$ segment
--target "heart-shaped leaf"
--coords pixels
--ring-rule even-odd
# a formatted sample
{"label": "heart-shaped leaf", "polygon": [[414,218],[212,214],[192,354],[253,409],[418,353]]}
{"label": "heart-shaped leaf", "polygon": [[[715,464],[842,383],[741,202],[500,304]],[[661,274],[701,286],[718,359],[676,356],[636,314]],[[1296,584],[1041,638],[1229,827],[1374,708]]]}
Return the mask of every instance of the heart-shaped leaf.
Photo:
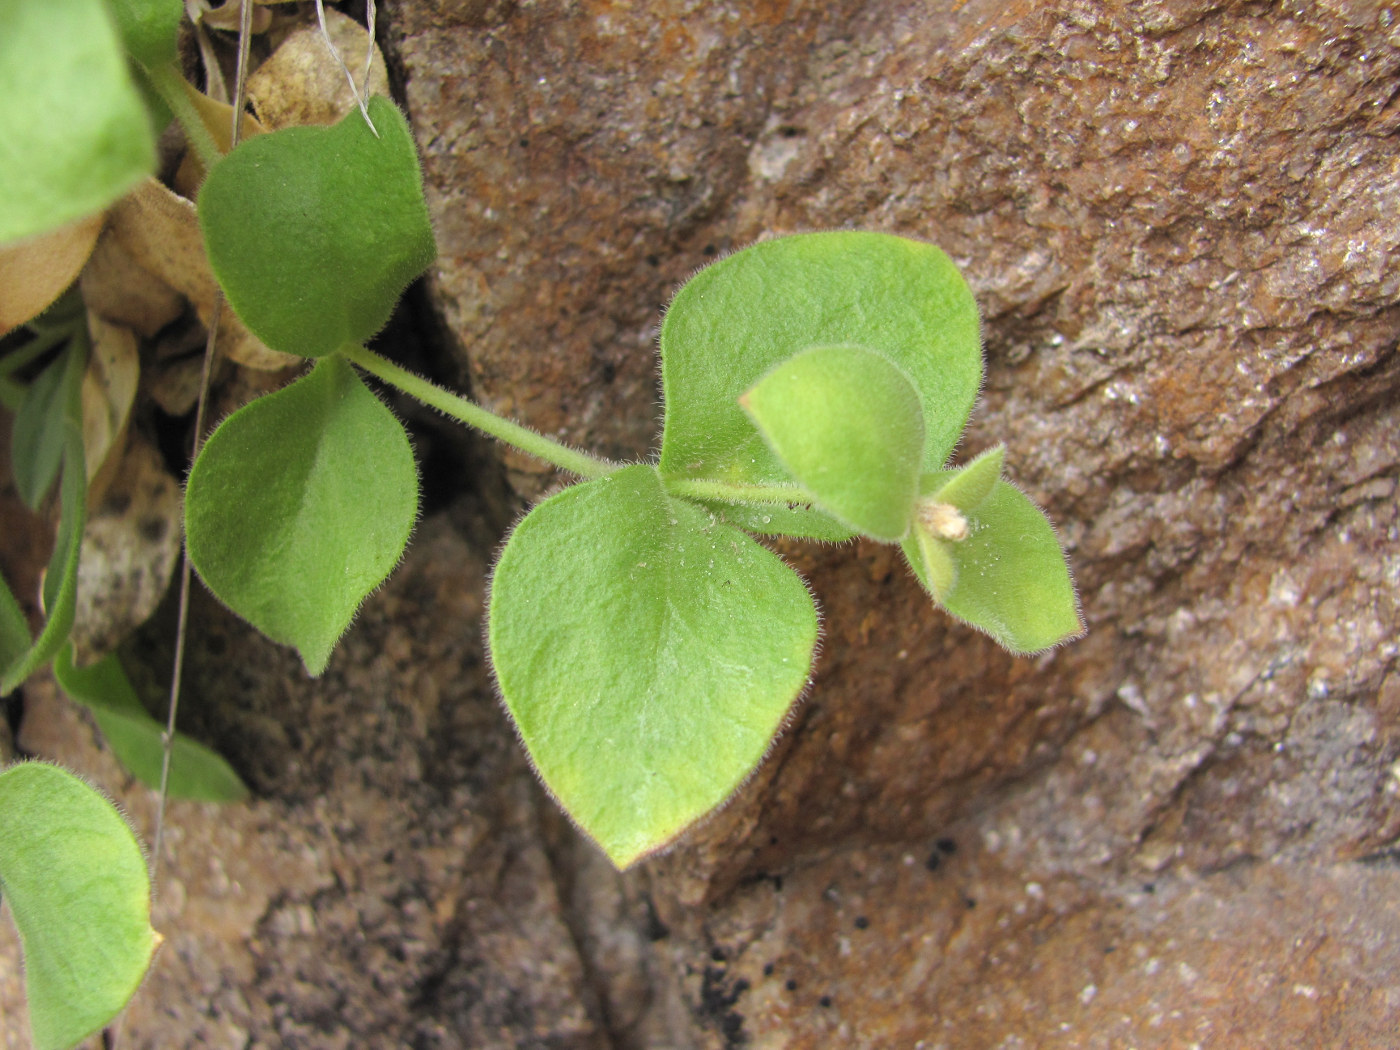
{"label": "heart-shaped leaf", "polygon": [[104,208],[152,170],[156,159],[151,126],[132,78],[110,13],[104,0],[33,0],[5,3],[0,11],[0,97],[7,101],[0,109],[0,243],[29,237]]}
{"label": "heart-shaped leaf", "polygon": [[[67,695],[90,709],[110,749],[126,769],[148,787],[158,788],[161,782],[164,726],[146,710],[115,653],[88,667],[76,668],[71,643],[54,658],[54,677]],[[167,793],[173,798],[213,802],[237,802],[247,797],[248,789],[226,761],[214,751],[177,731],[173,740]]]}
{"label": "heart-shaped leaf", "polygon": [[432,261],[436,253],[414,144],[406,119],[392,102],[377,95],[367,104],[374,131],[357,109],[331,127],[290,127],[245,141],[213,168],[199,192],[198,211],[211,266],[238,316],[270,348],[314,358],[369,339],[386,323],[400,294]]}
{"label": "heart-shaped leaf", "polygon": [[981,383],[981,357],[978,316],[974,299],[953,263],[934,246],[884,234],[861,232],[831,232],[787,237],[763,242],[716,263],[688,282],[675,297],[662,326],[661,347],[666,416],[659,469],[667,476],[769,485],[790,480],[786,469],[739,405],[739,397],[772,368],[802,350],[818,345],[857,345],[880,352],[906,373],[918,393],[925,424],[921,461],[924,471],[941,469],[964,427]]}
{"label": "heart-shaped leaf", "polygon": [[230,416],[210,437],[191,471],[186,492],[187,545],[194,568],[217,597],[273,640],[297,647],[310,674],[318,676],[363,599],[384,580],[403,554],[417,512],[417,478],[407,435],[391,411],[370,392],[346,362],[336,355],[319,361],[311,373],[278,392],[257,399]]}
{"label": "heart-shaped leaf", "polygon": [[571,816],[621,868],[662,847],[730,796],[758,764],[807,679],[817,634],[816,607],[801,580],[771,552],[697,504],[668,496],[655,469],[638,464],[566,490],[540,504],[515,528],[495,570],[490,599],[488,635],[495,672],[508,707],[542,780]]}
{"label": "heart-shaped leaf", "polygon": [[918,393],[906,375],[882,355],[857,346],[811,347],[776,365],[742,396],[741,403],[781,462],[822,508],[844,524],[876,539],[894,543],[907,534],[918,494],[925,429]]}
{"label": "heart-shaped leaf", "polygon": [[140,984],[161,937],[150,927],[150,891],[145,860],[135,837],[114,806],[73,775],[47,764],[25,763],[0,771],[0,889],[8,905],[22,943],[26,994],[34,1045],[40,1050],[72,1047],[116,1015]]}
{"label": "heart-shaped leaf", "polygon": [[[948,612],[987,633],[1010,652],[1025,654],[1041,651],[1079,635],[1084,630],[1068,565],[1051,524],[1036,505],[1013,485],[998,480],[984,499],[965,515],[966,537],[960,540],[934,535],[922,520],[905,540],[902,548],[916,575],[933,596]],[[953,477],[951,473],[925,477],[924,490],[935,494]]]}

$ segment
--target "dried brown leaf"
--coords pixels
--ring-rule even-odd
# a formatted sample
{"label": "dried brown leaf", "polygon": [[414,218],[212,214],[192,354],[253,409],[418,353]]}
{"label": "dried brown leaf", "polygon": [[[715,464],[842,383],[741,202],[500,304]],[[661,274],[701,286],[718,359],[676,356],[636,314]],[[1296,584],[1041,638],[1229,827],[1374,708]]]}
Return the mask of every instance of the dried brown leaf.
{"label": "dried brown leaf", "polygon": [[72,635],[76,664],[85,667],[113,650],[132,630],[150,617],[169,585],[181,543],[181,495],[178,481],[168,472],[158,451],[144,437],[134,434],[104,499],[92,509],[85,529],[78,573],[78,608]]}
{"label": "dried brown leaf", "polygon": [[[315,23],[293,31],[269,58],[248,78],[247,95],[260,120],[269,130],[295,125],[336,123],[357,105],[343,67],[331,52]],[[337,10],[326,9],[327,28],[332,41],[359,84],[365,64],[366,47],[375,47],[366,95],[389,94],[387,70],[382,53],[370,40],[365,27]]]}
{"label": "dried brown leaf", "polygon": [[92,251],[102,228],[104,213],[98,212],[39,236],[0,246],[0,335],[33,318],[49,305],[75,280]]}
{"label": "dried brown leaf", "polygon": [[[194,204],[153,179],[148,179],[112,208],[110,226],[134,260],[189,300],[206,326],[210,321],[218,288],[205,256]],[[247,330],[231,309],[225,307],[220,313],[218,350],[240,365],[261,370],[275,370],[299,364],[300,358],[269,349]]]}
{"label": "dried brown leaf", "polygon": [[80,277],[83,298],[89,309],[108,321],[128,327],[150,339],[184,311],[184,302],[178,293],[137,263],[123,246],[121,239],[109,230],[101,236]]}
{"label": "dried brown leaf", "polygon": [[132,329],[111,324],[89,311],[88,320],[92,349],[81,387],[84,453],[89,484],[89,499],[98,500],[107,480],[116,473],[116,463],[123,451],[126,426],[135,397],[140,371],[138,339]]}

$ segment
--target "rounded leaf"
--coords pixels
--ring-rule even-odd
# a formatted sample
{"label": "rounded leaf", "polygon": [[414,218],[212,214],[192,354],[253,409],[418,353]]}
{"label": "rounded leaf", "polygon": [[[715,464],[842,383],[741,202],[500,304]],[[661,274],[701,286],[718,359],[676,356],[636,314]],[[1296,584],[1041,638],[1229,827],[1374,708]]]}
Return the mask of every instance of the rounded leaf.
{"label": "rounded leaf", "polygon": [[377,95],[367,105],[374,131],[357,109],[331,127],[290,127],[246,140],[214,167],[201,188],[197,207],[211,266],[238,316],[269,348],[313,358],[368,340],[386,323],[400,294],[432,261],[436,252],[413,140],[403,113],[390,101]]}
{"label": "rounded leaf", "polygon": [[363,599],[387,577],[402,555],[417,514],[417,477],[408,438],[401,424],[340,357],[329,357],[289,387],[251,402],[225,420],[207,441],[189,476],[186,497],[187,545],[192,564],[215,595],[271,639],[297,647],[309,673],[318,676]]}
{"label": "rounded leaf", "polygon": [[153,133],[105,0],[3,0],[0,5],[0,93],[7,103],[0,111],[0,243],[30,237],[106,207],[154,168],[156,159]]}
{"label": "rounded leaf", "polygon": [[815,497],[817,505],[843,523],[871,537],[888,542],[898,541],[907,533],[918,494],[925,427],[917,391],[902,370],[878,353],[853,346],[828,346],[806,350],[770,369],[740,400],[773,451],[795,479]]}
{"label": "rounded leaf", "polygon": [[570,488],[540,504],[516,527],[495,569],[490,599],[488,635],[494,668],[504,699],[538,772],[557,800],[620,868],[658,849],[728,798],[759,763],[807,679],[817,635],[816,607],[801,580],[773,554],[699,505],[667,495],[654,468],[635,465]]}
{"label": "rounded leaf", "polygon": [[133,833],[113,805],[73,775],[48,764],[23,763],[0,773],[0,892],[7,902],[22,943],[26,994],[34,1044],[40,1050],[71,1047],[112,1019],[140,985],[160,938],[150,925],[150,889],[145,860]]}
{"label": "rounded leaf", "polygon": [[979,390],[982,372],[978,314],[971,292],[949,257],[933,246],[891,235],[865,232],[828,232],[779,238],[754,245],[703,270],[679,291],[666,315],[660,338],[666,411],[660,466],[663,474],[753,484],[782,483],[789,476],[738,403],[740,396],[771,368],[810,346],[846,344],[881,352],[906,373],[918,393],[926,427],[921,459],[924,470],[941,469],[957,442]]}

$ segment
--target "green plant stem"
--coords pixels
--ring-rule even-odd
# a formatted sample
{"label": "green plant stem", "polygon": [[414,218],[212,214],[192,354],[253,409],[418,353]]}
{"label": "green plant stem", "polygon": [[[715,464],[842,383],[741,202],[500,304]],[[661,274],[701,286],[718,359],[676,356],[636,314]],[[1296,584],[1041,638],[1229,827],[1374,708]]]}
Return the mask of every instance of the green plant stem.
{"label": "green plant stem", "polygon": [[813,502],[813,497],[807,490],[799,486],[790,484],[760,485],[728,483],[709,479],[682,478],[671,476],[663,476],[664,485],[670,494],[694,499],[718,501],[737,504],[804,504]]}
{"label": "green plant stem", "polygon": [[451,393],[361,346],[349,345],[339,350],[343,357],[364,370],[419,400],[470,426],[562,469],[585,478],[597,478],[619,469],[617,465],[570,448],[490,411],[470,400]]}
{"label": "green plant stem", "polygon": [[69,337],[71,333],[67,329],[35,336],[27,343],[0,359],[0,377],[6,377],[23,368]]}
{"label": "green plant stem", "polygon": [[141,66],[152,85],[179,122],[190,144],[194,149],[207,171],[220,159],[223,154],[186,93],[183,77],[173,63],[169,65],[152,68]]}

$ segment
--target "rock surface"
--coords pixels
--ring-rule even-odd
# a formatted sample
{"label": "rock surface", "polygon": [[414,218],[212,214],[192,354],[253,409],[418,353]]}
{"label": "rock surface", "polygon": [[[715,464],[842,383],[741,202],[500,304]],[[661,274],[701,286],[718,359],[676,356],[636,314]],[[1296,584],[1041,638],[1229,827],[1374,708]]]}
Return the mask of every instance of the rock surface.
{"label": "rock surface", "polygon": [[[1262,5],[1201,0],[737,3],[402,0],[381,13],[420,143],[442,252],[432,285],[478,397],[605,456],[644,456],[657,441],[654,340],[662,306],[681,279],[714,256],[771,233],[855,225],[936,240],[963,266],[983,308],[989,375],[964,455],[1005,440],[1010,474],[1052,512],[1070,549],[1091,631],[1081,642],[1028,662],[934,613],[888,549],[782,547],[820,597],[828,631],[815,686],[774,755],[732,805],[669,854],[619,879],[540,796],[491,695],[478,642],[482,574],[499,514],[478,513],[473,545],[431,518],[399,577],[373,600],[321,683],[205,606],[193,674],[205,729],[248,775],[260,800],[238,811],[177,808],[159,926],[172,941],[131,1015],[125,1045],[523,1047],[1391,1047],[1400,1010],[1400,598],[1400,251],[1400,27],[1384,4],[1335,0]],[[19,744],[74,764],[118,792],[123,782],[62,705],[34,687]],[[553,479],[506,455],[509,480],[528,499]],[[16,980],[0,981],[0,1034],[17,1043]],[[0,930],[0,973],[17,973],[9,930]],[[121,796],[145,820],[143,792]]]}

